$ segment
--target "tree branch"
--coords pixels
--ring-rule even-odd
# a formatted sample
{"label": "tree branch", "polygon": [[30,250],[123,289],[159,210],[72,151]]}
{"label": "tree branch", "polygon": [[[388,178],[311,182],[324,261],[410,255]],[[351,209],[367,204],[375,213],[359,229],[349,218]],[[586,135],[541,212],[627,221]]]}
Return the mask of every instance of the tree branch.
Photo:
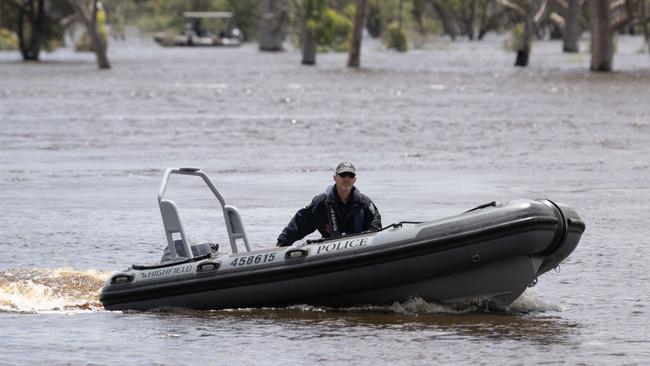
{"label": "tree branch", "polygon": [[616,0],[611,2],[609,7],[610,11],[615,9],[623,5],[627,1],[625,0]]}
{"label": "tree branch", "polygon": [[514,11],[520,15],[524,17],[526,16],[526,11],[525,11],[520,7],[516,4],[513,3],[508,0],[496,0],[499,4],[505,7]]}
{"label": "tree branch", "polygon": [[568,9],[569,5],[567,1],[565,0],[555,0],[555,1],[563,10]]}
{"label": "tree branch", "polygon": [[55,23],[59,23],[65,28],[72,22],[76,20],[77,16],[75,12],[69,14],[60,16],[52,19]]}
{"label": "tree branch", "polygon": [[497,20],[507,11],[507,7],[503,9],[490,15],[484,23],[484,27],[480,30],[486,32],[489,30],[496,30],[497,22]]}
{"label": "tree branch", "polygon": [[564,29],[566,25],[566,22],[564,18],[555,12],[551,12],[549,15],[549,19],[556,25],[560,27],[562,29]]}
{"label": "tree branch", "polygon": [[18,2],[14,0],[2,0],[2,1],[10,4],[16,7],[19,11],[23,11],[23,9],[25,5]]}
{"label": "tree branch", "polygon": [[629,24],[630,26],[643,25],[649,23],[650,23],[650,16],[642,19],[638,19],[634,21]]}
{"label": "tree branch", "polygon": [[634,20],[633,7],[633,0],[624,0],[620,0],[615,3],[619,3],[619,7],[621,2],[624,1],[625,9],[627,14],[617,21],[610,25],[613,30],[618,30],[630,24]]}
{"label": "tree branch", "polygon": [[96,24],[97,14],[97,8],[98,10],[97,4],[97,0],[93,0],[92,7],[92,20],[93,24]]}
{"label": "tree branch", "polygon": [[539,24],[544,17],[545,17],[548,6],[549,0],[544,0],[539,9],[535,15],[533,19],[534,19],[535,24]]}

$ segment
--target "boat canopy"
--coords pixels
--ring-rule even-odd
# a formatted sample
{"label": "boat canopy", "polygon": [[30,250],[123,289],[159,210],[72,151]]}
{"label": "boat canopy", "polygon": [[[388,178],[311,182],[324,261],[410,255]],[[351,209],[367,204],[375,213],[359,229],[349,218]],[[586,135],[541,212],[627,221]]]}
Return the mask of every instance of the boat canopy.
{"label": "boat canopy", "polygon": [[233,17],[233,14],[230,12],[184,12],[183,15],[186,18],[198,19],[209,18],[228,19]]}

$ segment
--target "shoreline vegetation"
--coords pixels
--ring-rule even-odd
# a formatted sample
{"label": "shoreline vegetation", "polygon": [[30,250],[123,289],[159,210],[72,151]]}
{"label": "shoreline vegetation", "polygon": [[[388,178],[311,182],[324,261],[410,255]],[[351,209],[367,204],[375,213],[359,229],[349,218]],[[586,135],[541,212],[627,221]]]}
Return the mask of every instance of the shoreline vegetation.
{"label": "shoreline vegetation", "polygon": [[[349,53],[347,67],[358,67],[362,65],[361,44],[364,36],[379,39],[385,48],[401,52],[422,47],[438,37],[448,38],[453,42],[461,37],[480,43],[488,33],[509,34],[505,48],[513,52],[514,66],[526,67],[531,60],[534,41],[547,39],[562,40],[562,49],[558,52],[579,53],[580,38],[589,33],[590,44],[587,49],[591,56],[590,71],[612,71],[616,45],[616,34],[643,35],[644,43],[639,52],[648,51],[650,42],[650,1],[632,0],[357,0],[353,2],[337,0],[200,0],[189,2],[178,0],[145,0],[137,2],[126,0],[0,0],[0,50],[19,50],[24,61],[38,61],[41,50],[49,51],[65,46],[65,39],[73,40],[76,50],[96,52],[98,68],[111,68],[107,53],[108,39],[126,39],[128,27],[135,27],[145,33],[163,32],[180,37],[187,37],[192,46],[191,34],[223,34],[228,30],[236,28],[242,41],[258,43],[260,51],[282,51],[286,42],[302,50],[302,65],[316,65],[318,53],[333,51]],[[189,12],[223,12],[230,15],[223,22],[206,26],[192,25],[182,14]]]}

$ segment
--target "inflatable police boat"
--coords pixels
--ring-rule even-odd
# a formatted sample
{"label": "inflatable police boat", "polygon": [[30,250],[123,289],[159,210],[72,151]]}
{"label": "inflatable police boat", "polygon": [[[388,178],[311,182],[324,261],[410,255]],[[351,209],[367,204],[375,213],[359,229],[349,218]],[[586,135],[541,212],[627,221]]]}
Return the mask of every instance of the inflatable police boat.
{"label": "inflatable police boat", "polygon": [[[457,303],[477,299],[507,306],[537,281],[538,276],[558,266],[576,247],[586,226],[573,208],[546,200],[518,200],[505,203],[492,202],[455,216],[421,223],[402,223],[390,225],[379,231],[328,239],[309,241],[292,246],[252,251],[237,209],[227,204],[204,172],[195,168],[167,169],[164,175],[158,197],[168,244],[160,263],[149,265],[134,265],[109,277],[99,298],[107,310],[131,309],[140,310],[165,307],[206,309],[265,307],[279,307],[297,304],[338,307],[366,304],[390,304],[415,297],[442,303]],[[200,176],[219,201],[225,218],[232,253],[221,253],[214,244],[190,245],[178,215],[177,205],[163,196],[171,174]],[[238,251],[238,241],[242,241],[246,251]]]}

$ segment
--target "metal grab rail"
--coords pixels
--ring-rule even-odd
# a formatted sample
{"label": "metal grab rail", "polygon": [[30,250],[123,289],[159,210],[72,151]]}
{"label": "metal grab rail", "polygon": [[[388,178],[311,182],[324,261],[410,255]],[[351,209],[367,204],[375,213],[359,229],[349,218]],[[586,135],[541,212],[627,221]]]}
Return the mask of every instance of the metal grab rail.
{"label": "metal grab rail", "polygon": [[242,239],[247,251],[251,251],[249,242],[243,226],[239,212],[236,207],[227,205],[223,197],[218,191],[206,174],[199,168],[169,168],[165,171],[157,198],[161,211],[164,226],[172,259],[179,257],[176,251],[174,233],[180,234],[183,247],[187,258],[193,258],[193,256],[189,242],[186,238],[184,229],[178,215],[177,208],[174,202],[164,198],[169,179],[172,174],[197,176],[201,177],[211,191],[219,201],[221,205],[233,254],[238,252],[236,239]]}

